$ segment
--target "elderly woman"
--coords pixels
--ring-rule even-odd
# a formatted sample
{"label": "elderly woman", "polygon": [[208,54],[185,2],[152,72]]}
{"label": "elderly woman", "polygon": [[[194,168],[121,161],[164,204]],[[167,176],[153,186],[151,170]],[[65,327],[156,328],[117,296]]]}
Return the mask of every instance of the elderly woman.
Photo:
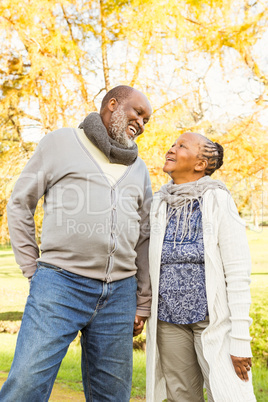
{"label": "elderly woman", "polygon": [[155,194],[151,210],[150,271],[153,295],[151,316],[147,323],[147,402],[162,402],[166,397],[169,402],[196,402],[203,401],[203,383],[207,389],[208,401],[223,402],[238,402],[255,401],[251,378],[251,355],[249,328],[251,321],[249,316],[250,298],[250,274],[251,264],[244,224],[239,216],[233,200],[228,190],[222,182],[210,178],[211,174],[223,164],[223,148],[200,134],[187,132],[180,136],[167,153],[163,170],[171,176],[172,180]]}

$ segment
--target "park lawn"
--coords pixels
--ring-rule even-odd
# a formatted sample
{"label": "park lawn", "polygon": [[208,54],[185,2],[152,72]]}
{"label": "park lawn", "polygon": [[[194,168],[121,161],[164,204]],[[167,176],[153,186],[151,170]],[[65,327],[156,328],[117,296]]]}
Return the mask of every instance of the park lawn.
{"label": "park lawn", "polygon": [[263,273],[268,275],[268,227],[261,227],[259,231],[247,230],[247,237],[249,242],[251,254],[252,264],[252,274],[259,274]]}
{"label": "park lawn", "polygon": [[[263,402],[268,401],[267,368],[268,357],[267,352],[268,330],[268,227],[259,232],[247,231],[251,251],[252,261],[251,291],[252,297],[251,316],[254,320],[251,328],[252,342],[252,346],[254,357],[253,379],[255,392],[258,402]],[[8,372],[10,368],[13,357],[17,335],[11,331],[17,332],[17,327],[19,326],[27,296],[29,286],[27,281],[22,275],[15,262],[11,248],[0,248],[0,311],[0,372]],[[81,373],[80,366],[80,348],[78,338],[71,344],[66,356],[63,361],[56,380],[58,384],[61,384],[77,392],[82,391]],[[141,398],[145,398],[145,353],[142,351],[134,351],[134,365],[133,376],[132,397]]]}
{"label": "park lawn", "polygon": [[17,312],[20,320],[22,315],[22,314],[28,293],[29,288],[28,281],[22,275],[16,263],[12,250],[9,248],[2,248],[0,251],[0,318],[0,322],[3,313],[13,313]]}

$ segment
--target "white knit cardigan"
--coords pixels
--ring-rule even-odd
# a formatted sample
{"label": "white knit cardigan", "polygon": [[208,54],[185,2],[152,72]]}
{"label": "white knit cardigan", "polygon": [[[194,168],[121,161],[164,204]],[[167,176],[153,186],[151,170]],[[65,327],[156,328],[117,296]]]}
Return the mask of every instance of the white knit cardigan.
{"label": "white knit cardigan", "polygon": [[[205,252],[205,265],[206,287],[209,316],[209,325],[203,332],[201,338],[204,356],[208,363],[210,372],[209,376],[211,389],[215,402],[243,402],[256,400],[253,391],[251,373],[249,382],[245,382],[239,379],[234,370],[230,356],[251,357],[249,327],[252,321],[249,316],[249,311],[251,299],[249,286],[251,266],[249,250],[245,230],[245,224],[239,216],[233,199],[225,190],[207,190],[204,196],[202,213],[204,246]],[[147,368],[146,397],[146,402],[162,402],[166,397],[166,387],[159,358],[159,353],[156,340],[159,279],[161,253],[166,224],[166,203],[162,202],[159,209],[160,198],[159,194],[155,194],[151,209],[151,228],[149,257],[150,261],[150,272],[152,288],[152,302],[151,317],[147,320],[146,337]]]}

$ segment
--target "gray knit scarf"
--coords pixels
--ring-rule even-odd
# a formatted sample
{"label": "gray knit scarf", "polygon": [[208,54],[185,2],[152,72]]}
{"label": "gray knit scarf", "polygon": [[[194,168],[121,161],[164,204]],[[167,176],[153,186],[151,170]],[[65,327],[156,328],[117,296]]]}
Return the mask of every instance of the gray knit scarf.
{"label": "gray knit scarf", "polygon": [[129,148],[112,139],[108,134],[106,129],[102,121],[100,114],[95,112],[89,114],[79,126],[80,129],[83,129],[88,139],[104,153],[111,163],[123,164],[128,166],[134,163],[137,158],[138,154],[138,149],[137,145],[133,141],[133,146]]}
{"label": "gray knit scarf", "polygon": [[160,206],[163,200],[168,204],[168,211],[166,224],[167,225],[172,215],[176,214],[177,224],[174,242],[174,246],[175,248],[176,237],[179,225],[180,218],[183,213],[183,220],[182,237],[180,243],[183,241],[189,229],[189,237],[191,234],[190,219],[193,212],[193,205],[194,201],[198,201],[201,212],[202,210],[202,203],[205,192],[210,189],[221,189],[229,192],[224,183],[218,180],[211,179],[210,176],[205,176],[196,181],[180,184],[174,184],[173,179],[167,184],[161,187],[159,191],[161,199]]}

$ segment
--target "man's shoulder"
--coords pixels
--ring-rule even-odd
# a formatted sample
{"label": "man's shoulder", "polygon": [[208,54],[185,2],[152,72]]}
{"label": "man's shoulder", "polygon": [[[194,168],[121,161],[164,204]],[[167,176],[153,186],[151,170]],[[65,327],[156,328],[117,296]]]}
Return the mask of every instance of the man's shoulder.
{"label": "man's shoulder", "polygon": [[56,145],[59,141],[62,145],[66,144],[68,138],[74,138],[75,136],[75,130],[72,128],[65,127],[67,128],[62,128],[54,130],[48,133],[42,137],[38,145],[40,149],[40,147],[52,146],[52,144]]}
{"label": "man's shoulder", "polygon": [[51,138],[55,138],[64,135],[74,135],[74,133],[75,129],[70,127],[63,127],[65,128],[60,128],[47,133],[42,139],[46,138],[50,139]]}
{"label": "man's shoulder", "polygon": [[148,171],[147,165],[146,164],[144,160],[138,156],[135,162],[134,161],[134,165],[137,165],[135,166],[142,168],[140,169],[145,169],[143,170]]}
{"label": "man's shoulder", "polygon": [[137,157],[137,158],[133,165],[131,170],[133,174],[134,174],[141,178],[142,177],[146,179],[146,181],[150,181],[150,176],[149,171],[147,167],[145,162],[139,157]]}

